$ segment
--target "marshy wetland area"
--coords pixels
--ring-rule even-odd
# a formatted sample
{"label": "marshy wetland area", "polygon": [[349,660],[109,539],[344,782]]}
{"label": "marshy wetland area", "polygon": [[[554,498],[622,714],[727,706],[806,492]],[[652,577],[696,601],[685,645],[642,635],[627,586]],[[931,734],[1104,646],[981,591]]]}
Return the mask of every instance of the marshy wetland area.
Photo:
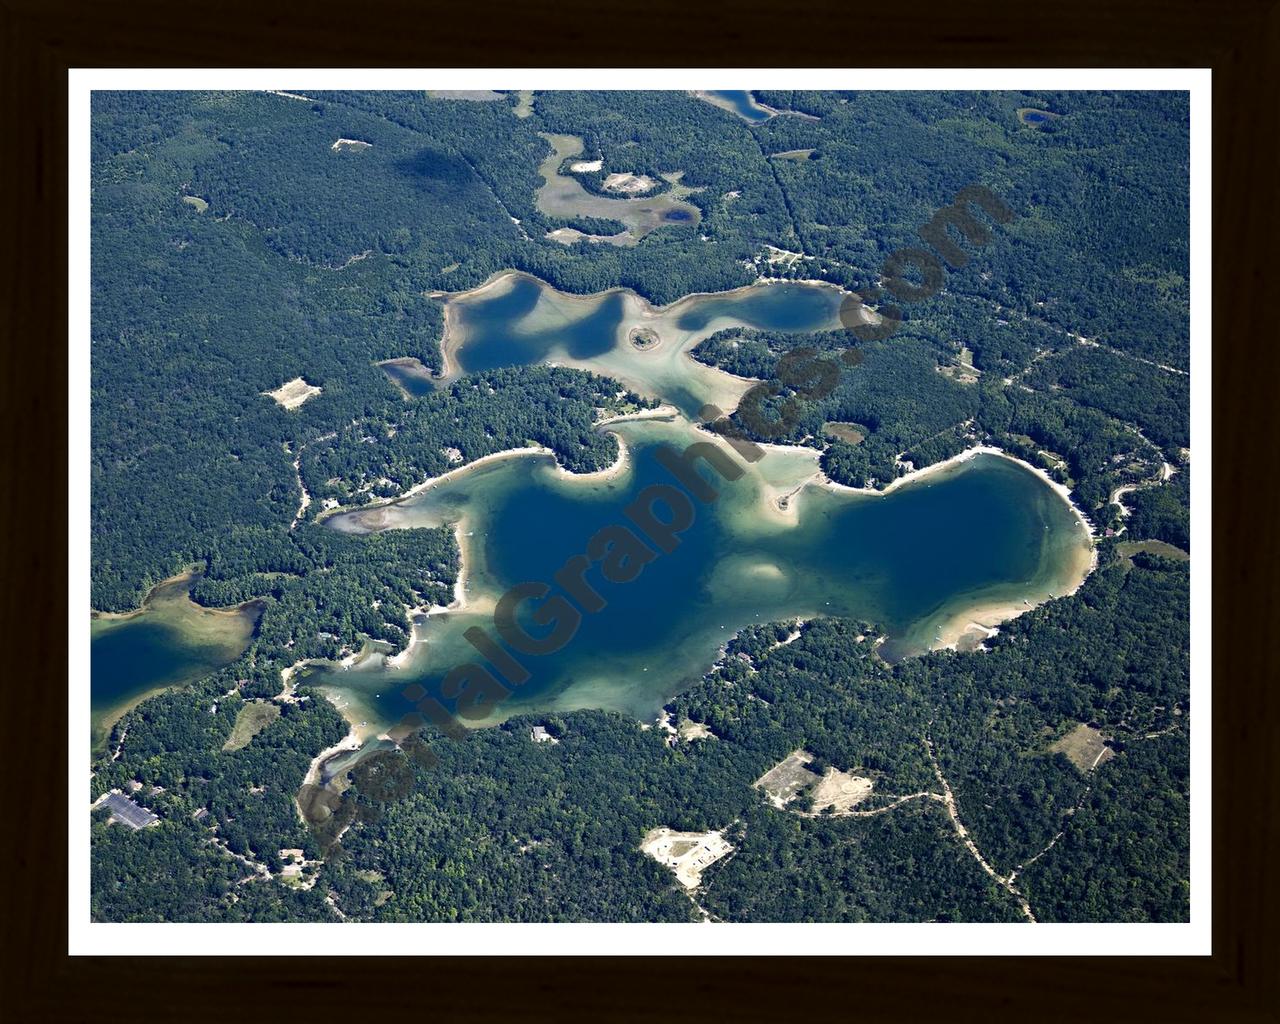
{"label": "marshy wetland area", "polygon": [[609,235],[595,234],[570,226],[552,229],[546,237],[567,245],[584,240],[622,246],[634,246],[649,233],[668,224],[698,224],[701,218],[701,210],[682,199],[691,191],[679,183],[683,172],[673,171],[662,175],[664,192],[646,197],[630,193],[651,192],[660,185],[652,179],[617,170],[602,179],[600,188],[612,194],[599,194],[588,191],[581,176],[602,171],[601,161],[584,160],[569,164],[568,173],[561,169],[565,162],[582,154],[583,142],[577,136],[541,133],[553,150],[538,168],[544,183],[535,196],[538,209],[549,217],[572,221],[580,219],[616,221],[625,229]]}

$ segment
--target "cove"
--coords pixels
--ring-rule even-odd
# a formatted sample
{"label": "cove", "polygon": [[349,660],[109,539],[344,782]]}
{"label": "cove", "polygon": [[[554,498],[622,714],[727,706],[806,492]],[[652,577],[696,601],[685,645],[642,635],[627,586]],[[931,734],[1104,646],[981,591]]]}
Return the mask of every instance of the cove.
{"label": "cove", "polygon": [[[1045,480],[1014,460],[987,453],[952,463],[879,495],[828,486],[817,472],[816,451],[772,448],[759,464],[743,467],[742,476],[729,482],[701,463],[699,475],[720,493],[712,503],[693,502],[696,513],[673,552],[658,554],[631,583],[608,583],[594,565],[585,576],[607,605],[582,617],[574,637],[558,651],[544,656],[518,655],[531,676],[479,724],[490,724],[516,713],[604,707],[646,718],[708,671],[733,633],[747,625],[834,614],[878,624],[888,635],[880,652],[891,660],[933,647],[947,625],[1001,607],[1000,618],[1075,588],[1090,566],[1091,544],[1076,512]],[[360,668],[313,667],[307,681],[339,690],[369,722],[385,729],[413,709],[401,693],[411,682],[442,698],[441,683],[451,668],[483,660],[461,634],[476,625],[495,638],[493,604],[512,584],[545,580],[559,594],[554,574],[604,526],[628,523],[624,510],[647,486],[674,482],[656,456],[663,445],[678,453],[691,441],[712,438],[681,417],[672,421],[643,420],[612,425],[629,454],[623,471],[573,478],[543,455],[513,456],[464,473],[397,504],[333,517],[331,526],[357,532],[454,524],[463,551],[465,571],[458,607],[418,617],[412,651],[392,661],[368,658]],[[531,621],[541,601],[522,603],[517,620],[534,636],[548,632]]]}

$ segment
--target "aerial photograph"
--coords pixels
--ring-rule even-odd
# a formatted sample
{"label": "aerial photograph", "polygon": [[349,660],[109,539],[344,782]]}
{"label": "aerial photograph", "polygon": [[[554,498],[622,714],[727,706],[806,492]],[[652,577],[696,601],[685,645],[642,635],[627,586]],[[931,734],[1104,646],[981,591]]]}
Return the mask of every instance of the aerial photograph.
{"label": "aerial photograph", "polygon": [[90,348],[88,700],[77,713],[72,760],[87,754],[90,921],[188,923],[1185,923],[1191,921],[1191,100],[1188,91],[332,90],[281,90],[93,91],[89,118]]}

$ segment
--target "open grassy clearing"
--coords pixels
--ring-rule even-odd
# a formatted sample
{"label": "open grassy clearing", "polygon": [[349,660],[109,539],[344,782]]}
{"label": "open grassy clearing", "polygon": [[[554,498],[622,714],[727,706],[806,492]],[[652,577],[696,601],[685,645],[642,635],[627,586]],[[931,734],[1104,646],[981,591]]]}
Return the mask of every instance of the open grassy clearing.
{"label": "open grassy clearing", "polygon": [[522,119],[531,116],[533,112],[533,102],[534,92],[531,90],[521,90],[517,93],[518,101],[513,110],[515,116]]}
{"label": "open grassy clearing", "polygon": [[824,423],[822,432],[851,445],[858,445],[865,439],[865,432],[853,423],[833,422]]}
{"label": "open grassy clearing", "polygon": [[242,707],[238,714],[231,734],[223,746],[223,751],[232,751],[242,749],[248,745],[254,737],[266,728],[280,716],[280,706],[270,701],[253,701]]}
{"label": "open grassy clearing", "polygon": [[799,748],[754,782],[752,786],[762,790],[773,805],[780,809],[785,808],[788,803],[795,799],[805,790],[818,782],[820,777],[807,766],[813,759],[813,755]]}
{"label": "open grassy clearing", "polygon": [[1063,753],[1079,771],[1087,773],[1115,755],[1106,744],[1107,737],[1097,728],[1081,723],[1064,736],[1051,745],[1048,749],[1050,753]]}
{"label": "open grassy clearing", "polygon": [[1166,542],[1157,540],[1145,540],[1141,541],[1125,541],[1116,545],[1116,554],[1131,565],[1133,556],[1140,553],[1146,553],[1178,561],[1189,561],[1190,557],[1188,553],[1180,548]]}

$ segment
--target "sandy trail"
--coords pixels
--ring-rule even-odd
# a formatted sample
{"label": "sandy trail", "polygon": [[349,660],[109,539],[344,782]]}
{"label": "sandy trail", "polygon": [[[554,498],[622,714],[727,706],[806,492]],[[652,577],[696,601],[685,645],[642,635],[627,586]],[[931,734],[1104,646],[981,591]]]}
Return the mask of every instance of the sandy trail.
{"label": "sandy trail", "polygon": [[1013,884],[1013,875],[1006,878],[998,873],[983,856],[960,819],[955,799],[948,783],[941,771],[935,753],[931,738],[927,734],[923,739],[936,777],[943,790],[942,798],[956,834],[984,871],[1002,887],[1014,897],[1027,920],[1032,923],[1036,923],[1036,919],[1026,898]]}

